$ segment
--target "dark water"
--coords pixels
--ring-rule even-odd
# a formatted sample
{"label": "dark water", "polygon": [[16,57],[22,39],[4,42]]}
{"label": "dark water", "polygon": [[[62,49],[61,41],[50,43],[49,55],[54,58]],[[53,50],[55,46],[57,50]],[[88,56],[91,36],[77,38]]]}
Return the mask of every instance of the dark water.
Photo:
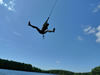
{"label": "dark water", "polygon": [[56,74],[51,74],[41,73],[31,72],[19,71],[10,70],[0,69],[0,75],[58,75]]}

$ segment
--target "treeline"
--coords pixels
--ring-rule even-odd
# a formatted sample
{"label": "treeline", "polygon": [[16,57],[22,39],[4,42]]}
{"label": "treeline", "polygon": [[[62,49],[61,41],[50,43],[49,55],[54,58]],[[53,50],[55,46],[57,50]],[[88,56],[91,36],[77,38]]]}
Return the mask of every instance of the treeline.
{"label": "treeline", "polygon": [[34,67],[30,64],[21,63],[21,62],[12,61],[1,59],[0,60],[0,68],[3,69],[17,70],[24,71],[37,72],[44,72],[46,71],[39,69],[41,68]]}
{"label": "treeline", "polygon": [[64,75],[100,75],[100,67],[95,67],[94,70],[93,68],[91,72],[83,73],[77,73],[69,71],[63,70],[43,70],[39,68],[35,67],[34,67],[30,64],[21,63],[21,62],[12,61],[1,59],[0,60],[0,68],[3,69],[17,70],[26,71],[34,72],[47,73],[53,74]]}
{"label": "treeline", "polygon": [[98,67],[97,67],[91,70],[93,71],[90,72],[80,73],[70,72],[72,71],[60,70],[48,70],[47,73],[51,73],[61,75],[100,75],[100,66]]}
{"label": "treeline", "polygon": [[27,64],[18,62],[12,61],[1,59],[0,60],[0,68],[5,69],[17,70],[28,71],[32,71],[32,65],[31,64]]}

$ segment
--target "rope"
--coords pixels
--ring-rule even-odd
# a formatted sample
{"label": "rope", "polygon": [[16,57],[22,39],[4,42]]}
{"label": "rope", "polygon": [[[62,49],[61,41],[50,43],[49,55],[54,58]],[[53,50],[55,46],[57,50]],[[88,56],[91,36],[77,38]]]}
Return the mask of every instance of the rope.
{"label": "rope", "polygon": [[49,16],[50,17],[54,9],[57,2],[57,0],[56,0],[54,4],[50,13]]}

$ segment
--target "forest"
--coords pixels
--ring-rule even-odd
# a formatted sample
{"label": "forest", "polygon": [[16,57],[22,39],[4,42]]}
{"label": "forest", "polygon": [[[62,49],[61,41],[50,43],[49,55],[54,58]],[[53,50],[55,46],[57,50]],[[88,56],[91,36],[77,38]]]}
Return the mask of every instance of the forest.
{"label": "forest", "polygon": [[0,69],[4,69],[15,70],[25,71],[34,72],[47,73],[53,74],[64,75],[100,75],[100,66],[96,67],[95,68],[90,71],[92,72],[81,73],[77,73],[69,71],[63,70],[43,70],[39,68],[35,67],[34,68],[31,64],[27,64],[19,62],[14,61],[10,60],[12,61],[1,59],[0,60]]}

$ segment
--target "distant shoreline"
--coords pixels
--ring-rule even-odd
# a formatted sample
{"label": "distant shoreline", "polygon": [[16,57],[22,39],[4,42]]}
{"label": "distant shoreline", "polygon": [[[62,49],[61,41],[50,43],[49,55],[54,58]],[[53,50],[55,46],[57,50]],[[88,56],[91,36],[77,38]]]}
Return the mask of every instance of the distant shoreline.
{"label": "distant shoreline", "polygon": [[[99,74],[100,74],[100,67],[97,67],[93,69],[92,70],[91,72],[77,73],[65,70],[43,70],[39,68],[35,67],[34,68],[31,64],[27,64],[19,62],[13,61],[11,59],[11,61],[3,59],[0,59],[0,69],[12,70],[19,71],[31,72],[42,73],[54,74],[65,75],[89,75],[94,74],[92,75]],[[98,71],[99,69],[99,73]]]}

